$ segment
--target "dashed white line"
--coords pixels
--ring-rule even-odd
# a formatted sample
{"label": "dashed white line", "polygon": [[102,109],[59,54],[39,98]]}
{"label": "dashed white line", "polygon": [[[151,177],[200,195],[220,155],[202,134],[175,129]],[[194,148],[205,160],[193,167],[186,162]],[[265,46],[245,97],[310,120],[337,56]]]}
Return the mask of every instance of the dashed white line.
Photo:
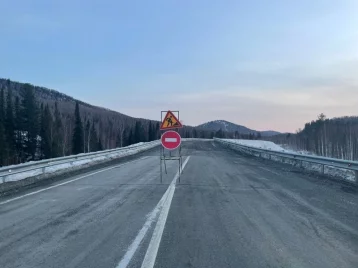
{"label": "dashed white line", "polygon": [[0,205],[3,205],[20,199],[33,195],[49,190],[54,188],[68,184],[82,179],[99,173],[110,170],[116,168],[141,160],[148,158],[148,156],[146,157],[144,157],[131,161],[115,166],[97,171],[71,180],[61,183],[55,185],[36,191],[20,196],[11,199],[5,200],[7,201],[0,202]]}

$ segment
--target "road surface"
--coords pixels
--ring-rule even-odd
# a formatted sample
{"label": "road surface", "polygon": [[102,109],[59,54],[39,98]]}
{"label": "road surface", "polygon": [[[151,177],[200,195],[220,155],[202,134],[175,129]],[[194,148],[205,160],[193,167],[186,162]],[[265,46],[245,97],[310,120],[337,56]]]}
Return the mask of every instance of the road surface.
{"label": "road surface", "polygon": [[88,172],[0,199],[0,268],[84,267],[88,268],[145,267],[167,268],[176,267],[236,267],[311,267],[318,268],[340,267],[358,267],[358,189],[342,182],[310,176],[290,166],[242,155],[212,141],[189,141],[183,143],[184,170],[179,184],[177,173],[178,162],[167,162],[167,172],[161,185],[159,177],[159,148],[142,153],[120,164]]}

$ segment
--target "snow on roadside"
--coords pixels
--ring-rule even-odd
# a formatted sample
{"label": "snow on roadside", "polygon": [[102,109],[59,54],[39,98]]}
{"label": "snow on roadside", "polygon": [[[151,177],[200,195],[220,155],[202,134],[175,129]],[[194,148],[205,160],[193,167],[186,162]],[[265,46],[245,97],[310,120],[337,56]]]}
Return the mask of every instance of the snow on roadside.
{"label": "snow on roadside", "polygon": [[[32,162],[32,166],[33,170],[25,170],[31,168],[31,166],[22,164],[18,165],[8,166],[7,165],[6,170],[0,173],[0,184],[3,183],[3,178],[5,178],[5,182],[13,182],[40,175],[46,174],[50,174],[58,171],[71,169],[80,167],[81,166],[94,164],[99,162],[106,161],[117,158],[138,153],[145,150],[152,148],[156,146],[160,143],[158,140],[157,142],[139,143],[131,145],[132,146],[123,147],[124,150],[112,151],[103,151],[103,153],[91,156],[88,154],[79,154],[74,156],[70,159],[48,159],[46,162],[40,161],[37,164],[36,161]],[[13,169],[16,167],[20,167],[20,169]],[[12,174],[12,172],[16,172],[16,174]],[[84,159],[83,157],[89,157]],[[24,172],[18,172],[22,170]],[[48,164],[50,166],[45,166]]]}
{"label": "snow on roadside", "polygon": [[222,140],[226,141],[242,145],[256,148],[270,150],[284,152],[294,152],[292,151],[286,150],[280,146],[270,141],[256,140],[251,140],[233,139],[224,139]]}
{"label": "snow on roadside", "polygon": [[[301,154],[302,155],[315,155],[311,153],[303,151],[299,151],[289,150],[285,149],[281,146],[269,141],[255,140],[247,140],[225,139],[221,139],[228,142],[250,147],[275,151],[281,152]],[[325,166],[324,174],[333,177],[339,177],[349,181],[354,182],[355,180],[355,172],[351,170],[344,169],[330,166]],[[322,165],[307,162],[303,162],[302,166],[304,169],[320,173],[322,169]],[[299,166],[298,165],[297,161],[288,159],[284,162],[295,166]],[[270,160],[282,162],[282,157],[271,156]],[[268,159],[268,155],[262,154],[261,157]],[[252,154],[256,156],[260,156],[257,152]]]}

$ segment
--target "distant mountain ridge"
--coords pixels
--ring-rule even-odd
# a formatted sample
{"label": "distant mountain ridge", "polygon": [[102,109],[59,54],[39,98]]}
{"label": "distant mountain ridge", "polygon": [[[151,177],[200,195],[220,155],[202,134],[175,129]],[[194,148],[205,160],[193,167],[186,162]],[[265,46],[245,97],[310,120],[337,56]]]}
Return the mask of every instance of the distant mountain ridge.
{"label": "distant mountain ridge", "polygon": [[267,137],[277,135],[282,133],[275,131],[271,130],[263,131],[259,131],[248,128],[244,126],[232,123],[225,120],[217,120],[213,121],[207,122],[197,126],[197,128],[205,130],[214,131],[218,131],[221,129],[222,131],[231,132],[237,132],[241,134],[247,135],[252,134],[256,135],[259,133],[263,136]]}

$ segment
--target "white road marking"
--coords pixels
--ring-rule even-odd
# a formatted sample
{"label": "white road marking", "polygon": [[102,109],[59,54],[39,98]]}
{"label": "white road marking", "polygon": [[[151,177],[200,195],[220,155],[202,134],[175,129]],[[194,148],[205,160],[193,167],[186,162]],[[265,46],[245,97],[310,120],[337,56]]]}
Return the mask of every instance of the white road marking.
{"label": "white road marking", "polygon": [[[153,210],[148,216],[146,221],[142,228],[137,235],[134,240],[128,248],[126,253],[122,259],[116,267],[117,268],[126,268],[129,264],[144,238],[150,228],[160,212],[159,220],[165,216],[161,215],[167,206],[169,211],[169,209],[172,197],[175,187],[175,183],[179,176],[179,171],[174,177],[171,183],[166,191],[156,206]],[[190,155],[183,164],[182,169],[183,170],[188,161],[190,157]],[[152,239],[148,248],[146,256],[148,255],[149,248],[152,244],[153,236],[154,238],[154,232],[152,238]],[[158,234],[157,226],[155,229]],[[170,193],[172,193],[170,198]],[[169,206],[167,205],[169,201]],[[157,225],[158,227],[158,222]]]}
{"label": "white road marking", "polygon": [[177,142],[177,138],[165,138],[165,142]]}
{"label": "white road marking", "polygon": [[[172,200],[174,195],[176,182],[176,181],[178,177],[177,175],[171,184],[168,189],[169,190],[167,198],[164,204],[160,214],[155,228],[149,245],[141,267],[142,268],[153,268],[154,266],[158,251],[162,236],[168,215]],[[183,170],[187,163],[190,157],[190,155],[183,164],[182,170]]]}
{"label": "white road marking", "polygon": [[128,248],[126,253],[122,259],[119,263],[116,268],[126,268],[130,262],[132,260],[133,256],[139,247],[146,234],[159,213],[168,194],[168,188],[155,208],[148,214],[147,219],[145,223],[130,246]]}
{"label": "white road marking", "polygon": [[30,193],[14,198],[1,202],[0,201],[0,205],[3,205],[20,199],[33,195],[49,190],[54,188],[68,184],[82,179],[99,173],[116,168],[141,160],[148,158],[148,155],[147,157],[143,157],[136,160],[131,161],[115,166],[97,171],[90,174],[85,175],[72,180],[71,180],[55,185],[36,191]]}

